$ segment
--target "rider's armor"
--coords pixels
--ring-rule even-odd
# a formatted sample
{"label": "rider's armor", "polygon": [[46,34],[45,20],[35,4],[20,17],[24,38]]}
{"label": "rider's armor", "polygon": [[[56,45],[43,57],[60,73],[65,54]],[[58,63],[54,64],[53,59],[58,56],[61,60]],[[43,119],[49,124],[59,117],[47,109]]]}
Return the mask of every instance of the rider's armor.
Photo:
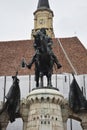
{"label": "rider's armor", "polygon": [[[48,52],[52,57],[52,58],[56,64],[58,69],[62,67],[54,53],[53,54],[52,47],[53,41],[52,40],[47,34],[46,36],[46,31],[43,27],[42,29],[39,29],[41,30],[37,32],[37,34],[36,35],[38,39],[39,35],[42,40],[44,38],[47,44],[47,48]],[[39,50],[41,46],[39,44],[41,43],[35,43],[34,41],[34,45],[33,45],[36,52],[35,53],[35,54],[32,59],[31,62],[28,66],[28,68],[31,68],[32,64],[35,62],[36,58],[36,56],[40,54],[40,51]]]}

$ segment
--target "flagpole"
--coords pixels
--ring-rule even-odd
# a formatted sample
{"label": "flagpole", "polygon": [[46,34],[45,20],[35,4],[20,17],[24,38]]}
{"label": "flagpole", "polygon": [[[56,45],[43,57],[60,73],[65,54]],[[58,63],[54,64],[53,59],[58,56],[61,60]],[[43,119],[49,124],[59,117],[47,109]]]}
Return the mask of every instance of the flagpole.
{"label": "flagpole", "polygon": [[[72,119],[70,119],[70,130],[74,130],[72,128]],[[70,73],[69,75],[69,87],[71,82],[70,79]],[[70,92],[70,87],[69,90]]]}
{"label": "flagpole", "polygon": [[72,130],[72,119],[70,119],[70,129]]}
{"label": "flagpole", "polygon": [[5,102],[5,98],[6,90],[6,75],[4,78],[4,89],[3,100],[3,104]]}

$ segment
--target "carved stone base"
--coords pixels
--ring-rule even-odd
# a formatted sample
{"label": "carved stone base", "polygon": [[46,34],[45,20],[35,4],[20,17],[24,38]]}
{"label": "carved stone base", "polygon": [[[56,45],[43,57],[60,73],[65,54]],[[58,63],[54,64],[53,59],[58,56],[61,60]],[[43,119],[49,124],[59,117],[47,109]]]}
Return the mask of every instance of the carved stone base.
{"label": "carved stone base", "polygon": [[42,130],[64,130],[63,123],[62,115],[61,110],[61,106],[63,103],[63,99],[64,99],[61,93],[56,89],[52,88],[47,88],[47,87],[45,88],[38,88],[33,90],[27,97],[27,101],[29,105],[29,109],[28,118],[27,126],[26,130],[39,130],[37,129]]}

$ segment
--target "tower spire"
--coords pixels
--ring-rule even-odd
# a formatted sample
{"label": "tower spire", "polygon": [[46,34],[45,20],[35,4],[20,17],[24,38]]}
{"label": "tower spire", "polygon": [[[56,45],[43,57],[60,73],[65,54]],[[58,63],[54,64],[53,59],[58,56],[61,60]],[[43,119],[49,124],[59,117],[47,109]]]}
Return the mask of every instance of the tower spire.
{"label": "tower spire", "polygon": [[38,3],[37,9],[45,8],[50,9],[49,2],[48,0],[39,0]]}
{"label": "tower spire", "polygon": [[31,38],[33,38],[33,35],[34,33],[42,28],[45,28],[48,35],[53,38],[56,36],[54,36],[53,25],[53,19],[54,15],[52,10],[50,9],[49,0],[38,0],[38,3],[36,11],[34,13],[34,29],[33,29],[31,34]]}

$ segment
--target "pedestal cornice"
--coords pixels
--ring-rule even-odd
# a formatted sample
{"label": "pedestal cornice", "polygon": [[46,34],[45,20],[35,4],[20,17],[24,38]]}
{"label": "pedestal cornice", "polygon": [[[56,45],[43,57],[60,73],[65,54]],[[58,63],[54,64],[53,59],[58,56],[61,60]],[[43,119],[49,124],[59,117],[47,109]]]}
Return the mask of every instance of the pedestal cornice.
{"label": "pedestal cornice", "polygon": [[42,88],[35,89],[30,93],[29,94],[27,97],[27,101],[29,104],[39,102],[49,102],[52,103],[50,102],[55,103],[61,105],[63,104],[64,98],[62,94],[56,89],[52,88],[44,88],[46,87]]}

